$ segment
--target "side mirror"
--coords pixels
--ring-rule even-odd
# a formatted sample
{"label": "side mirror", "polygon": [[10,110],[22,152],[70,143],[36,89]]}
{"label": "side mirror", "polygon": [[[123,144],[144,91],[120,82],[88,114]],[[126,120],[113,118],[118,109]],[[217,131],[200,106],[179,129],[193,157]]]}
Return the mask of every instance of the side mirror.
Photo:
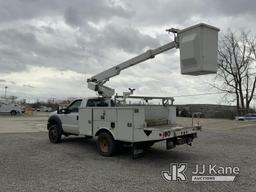
{"label": "side mirror", "polygon": [[62,108],[62,113],[64,114],[68,114],[70,112],[68,108],[64,108],[63,110]]}
{"label": "side mirror", "polygon": [[70,111],[66,108],[61,108],[63,109],[58,108],[57,113],[60,114],[68,114],[69,112]]}

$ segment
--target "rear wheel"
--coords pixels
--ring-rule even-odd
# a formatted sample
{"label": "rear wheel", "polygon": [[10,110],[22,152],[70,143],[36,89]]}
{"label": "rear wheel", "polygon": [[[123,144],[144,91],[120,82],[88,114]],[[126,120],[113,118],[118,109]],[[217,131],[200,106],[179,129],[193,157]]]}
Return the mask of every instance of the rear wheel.
{"label": "rear wheel", "polygon": [[106,156],[108,157],[113,155],[116,151],[117,144],[116,142],[110,134],[106,132],[102,132],[98,135],[97,146],[98,151],[102,156]]}
{"label": "rear wheel", "polygon": [[56,125],[51,125],[49,129],[48,135],[49,137],[50,142],[53,143],[60,143],[61,139],[61,134],[62,136],[61,132]]}

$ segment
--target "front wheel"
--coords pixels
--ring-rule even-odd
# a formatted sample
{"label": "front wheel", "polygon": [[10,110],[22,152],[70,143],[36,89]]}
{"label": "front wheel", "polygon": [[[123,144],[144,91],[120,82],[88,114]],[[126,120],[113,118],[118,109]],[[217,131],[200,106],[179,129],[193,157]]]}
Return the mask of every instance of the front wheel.
{"label": "front wheel", "polygon": [[97,148],[99,153],[103,156],[104,156],[108,157],[113,155],[116,151],[116,144],[117,146],[116,142],[110,134],[106,132],[102,132],[98,135],[97,144]]}
{"label": "front wheel", "polygon": [[60,143],[61,139],[61,134],[62,136],[61,132],[56,125],[51,125],[53,126],[50,126],[48,134],[50,142],[53,143]]}

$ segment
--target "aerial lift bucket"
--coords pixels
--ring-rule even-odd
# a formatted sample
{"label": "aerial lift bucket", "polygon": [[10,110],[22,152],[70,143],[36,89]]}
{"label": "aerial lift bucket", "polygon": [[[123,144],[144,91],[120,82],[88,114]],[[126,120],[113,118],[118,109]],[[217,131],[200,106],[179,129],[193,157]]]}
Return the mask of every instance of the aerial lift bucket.
{"label": "aerial lift bucket", "polygon": [[185,29],[179,31],[178,34],[179,47],[180,51],[180,56],[181,74],[190,75],[202,75],[216,73],[217,71],[217,59],[218,39],[218,35],[219,29],[215,27],[205,24],[201,23]]}

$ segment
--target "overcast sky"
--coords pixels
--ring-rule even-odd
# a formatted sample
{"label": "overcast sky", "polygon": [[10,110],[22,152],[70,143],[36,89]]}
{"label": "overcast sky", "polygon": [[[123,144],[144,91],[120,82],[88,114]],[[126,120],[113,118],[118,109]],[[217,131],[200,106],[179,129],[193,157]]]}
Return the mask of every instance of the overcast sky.
{"label": "overcast sky", "polygon": [[[92,96],[96,94],[87,89],[86,79],[110,67],[137,55],[150,48],[154,48],[172,40],[172,36],[168,35],[164,30],[171,27],[182,28],[199,23],[204,22],[220,28],[222,33],[230,29],[237,31],[242,29],[249,30],[254,33],[256,28],[255,19],[255,13],[256,1],[250,0],[214,0],[131,0],[124,1],[114,0],[7,0],[0,0],[0,95],[4,95],[4,86],[8,86],[8,94],[32,100],[36,99],[78,97]],[[211,92],[217,92],[209,85],[214,79],[215,75],[209,75],[197,77],[180,75],[179,52],[175,50],[171,50],[149,61],[126,70],[106,84],[116,89],[116,92],[121,93],[130,87],[136,89],[135,95],[150,95],[173,96],[197,94]],[[176,97],[176,103],[223,103],[222,95],[208,95],[210,96],[184,97]]]}

